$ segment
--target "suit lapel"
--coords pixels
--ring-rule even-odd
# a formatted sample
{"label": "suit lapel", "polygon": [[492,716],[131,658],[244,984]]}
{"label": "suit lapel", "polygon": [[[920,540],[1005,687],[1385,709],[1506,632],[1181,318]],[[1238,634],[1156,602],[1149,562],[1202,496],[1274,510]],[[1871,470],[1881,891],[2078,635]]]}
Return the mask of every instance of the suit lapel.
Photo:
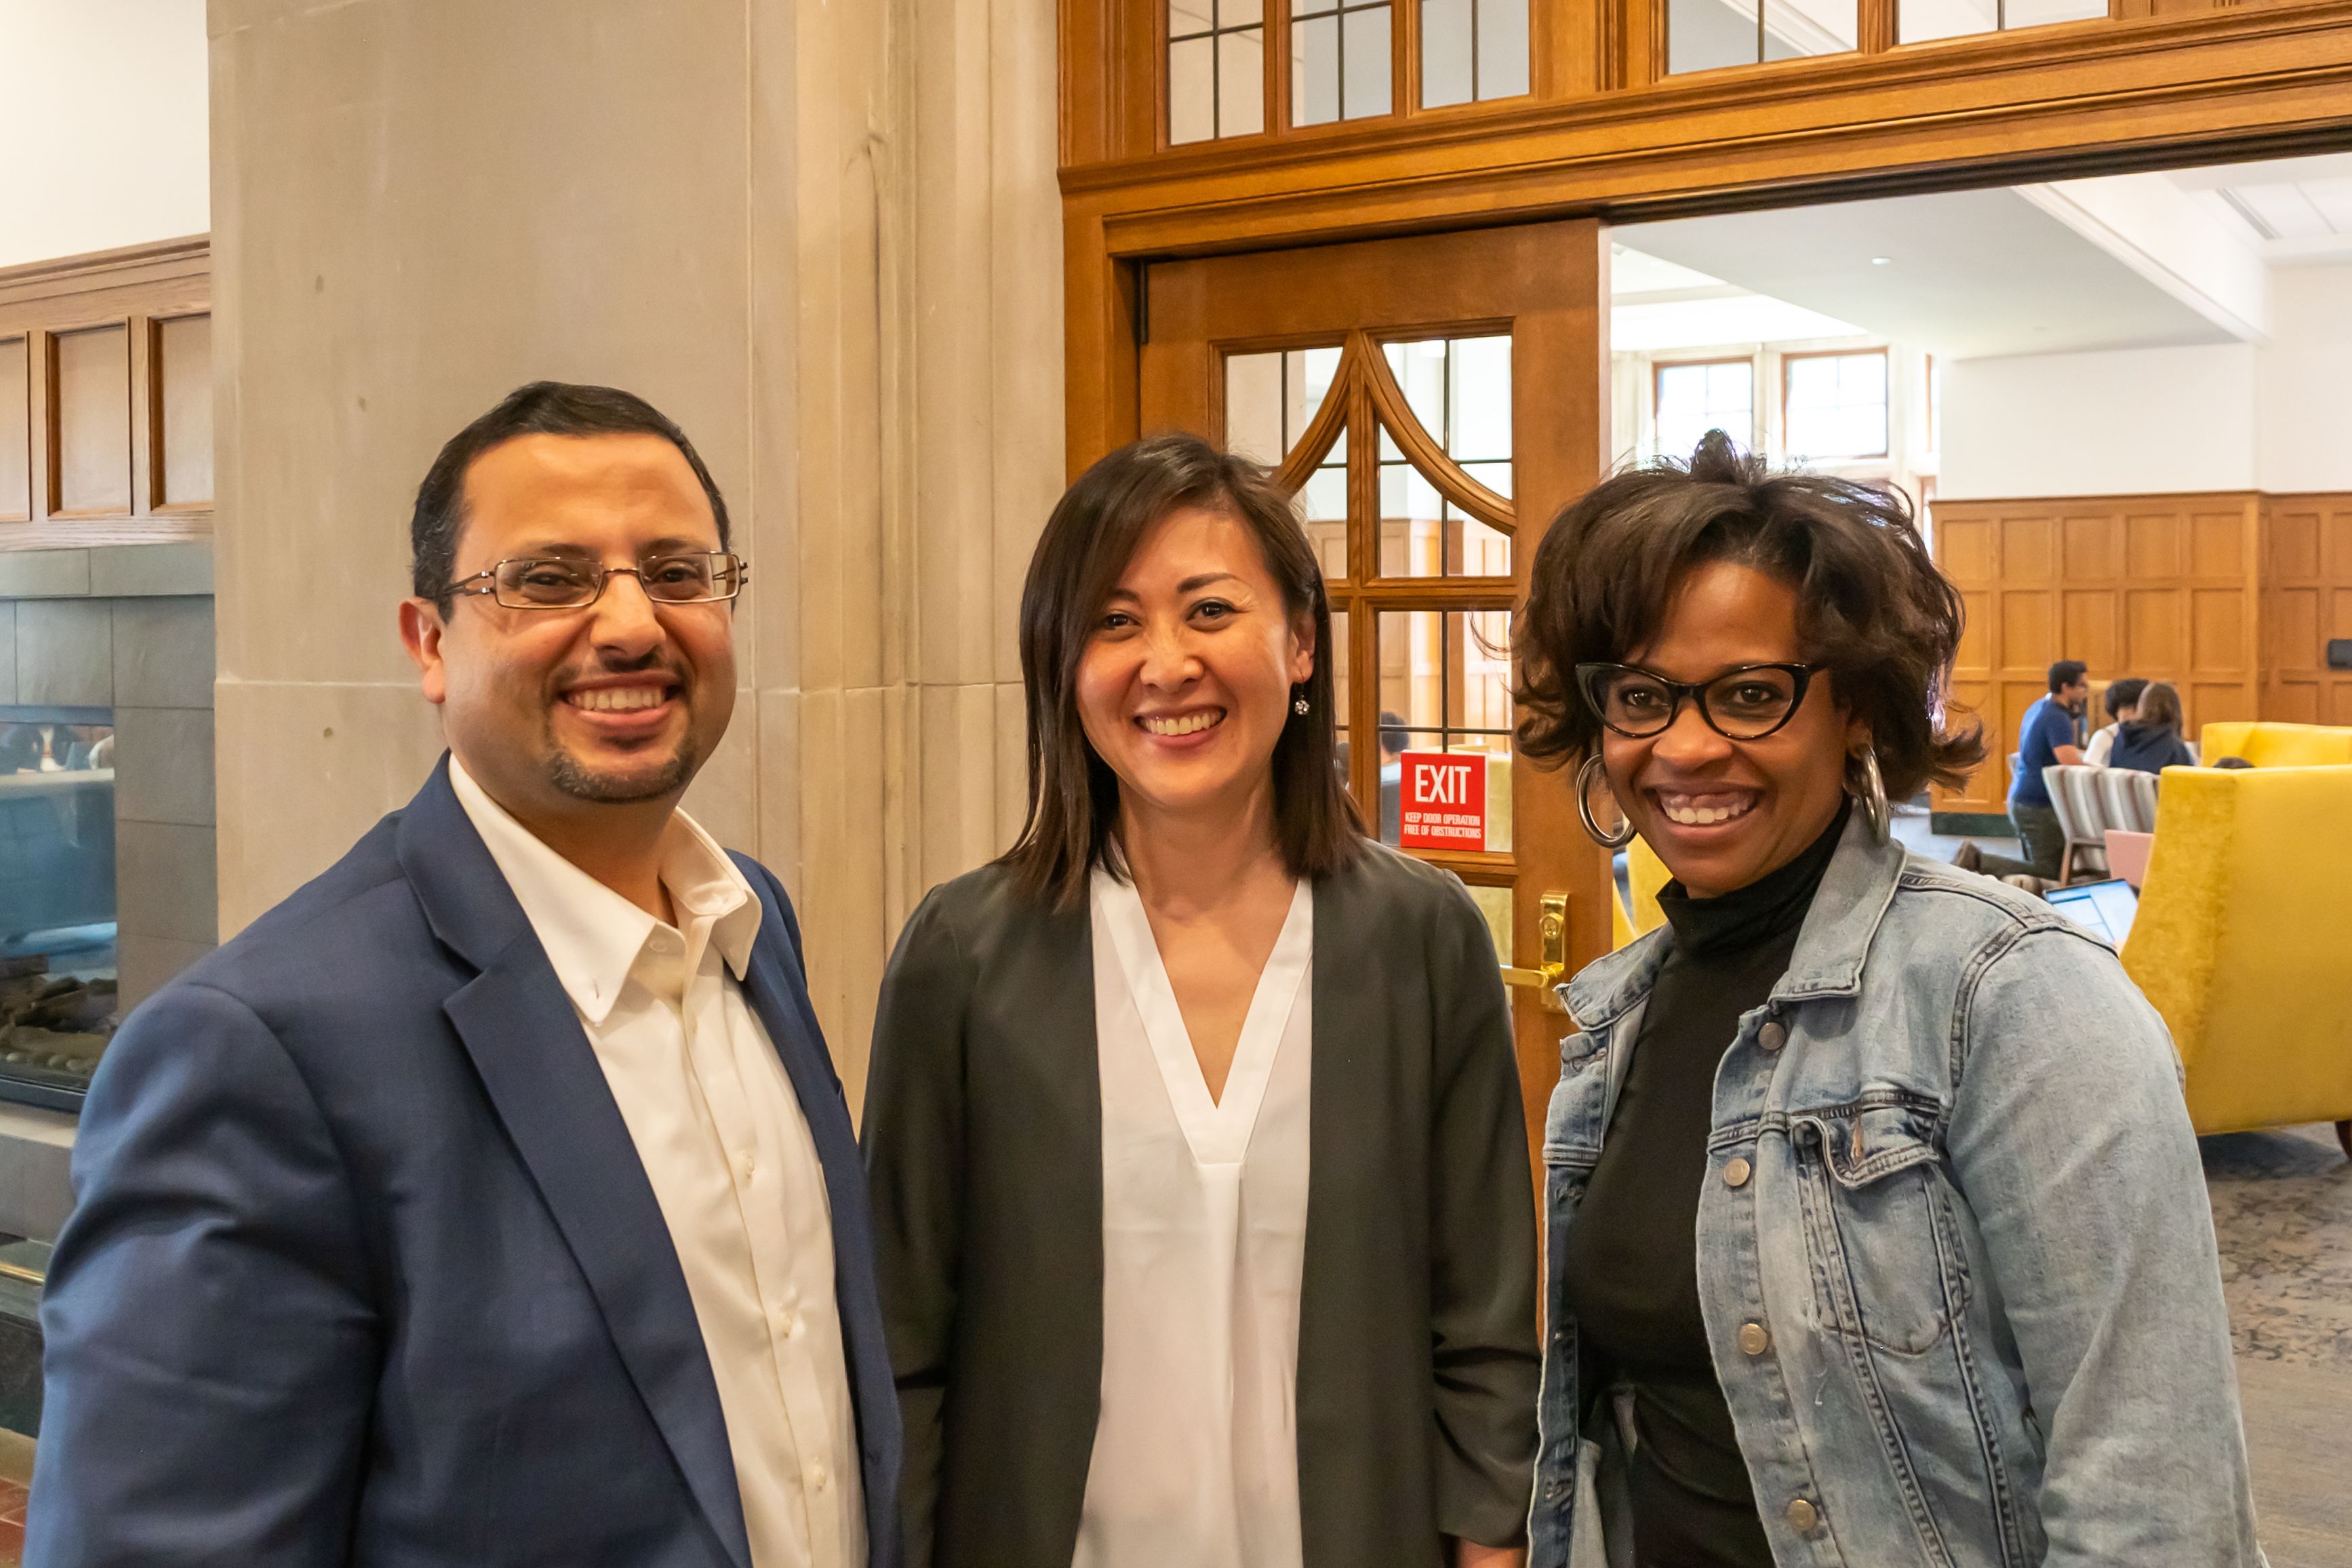
{"label": "suit lapel", "polygon": [[480,970],[443,1005],[499,1114],[585,1278],[627,1371],[735,1568],[751,1568],[749,1546],[723,1414],[692,1301],[650,1182],[583,1028],[530,925],[447,783],[446,760],[402,817],[399,856],[436,934]]}

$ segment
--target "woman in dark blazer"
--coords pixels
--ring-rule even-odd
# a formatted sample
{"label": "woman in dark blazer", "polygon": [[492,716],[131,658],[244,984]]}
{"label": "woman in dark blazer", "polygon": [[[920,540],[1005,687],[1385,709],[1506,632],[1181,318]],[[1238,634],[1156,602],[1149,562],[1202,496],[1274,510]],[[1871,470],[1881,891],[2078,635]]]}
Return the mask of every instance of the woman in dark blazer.
{"label": "woman in dark blazer", "polygon": [[1486,923],[1455,878],[1369,841],[1339,781],[1328,613],[1317,561],[1265,472],[1187,436],[1162,436],[1118,451],[1087,471],[1055,511],[1031,566],[1021,614],[1031,777],[1028,826],[1004,859],[934,890],[908,924],[883,984],[864,1118],[886,1321],[908,1433],[903,1499],[912,1568],[1078,1563],[1079,1568],[1369,1568],[1519,1562],[1537,1429],[1532,1187],[1505,998]]}

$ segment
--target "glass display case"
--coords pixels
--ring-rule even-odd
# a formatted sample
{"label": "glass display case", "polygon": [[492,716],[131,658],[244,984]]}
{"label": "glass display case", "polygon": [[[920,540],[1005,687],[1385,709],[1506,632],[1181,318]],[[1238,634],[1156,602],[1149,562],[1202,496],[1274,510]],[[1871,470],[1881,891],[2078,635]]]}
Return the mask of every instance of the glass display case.
{"label": "glass display case", "polygon": [[76,1110],[117,1019],[114,728],[109,708],[0,707],[0,1099]]}

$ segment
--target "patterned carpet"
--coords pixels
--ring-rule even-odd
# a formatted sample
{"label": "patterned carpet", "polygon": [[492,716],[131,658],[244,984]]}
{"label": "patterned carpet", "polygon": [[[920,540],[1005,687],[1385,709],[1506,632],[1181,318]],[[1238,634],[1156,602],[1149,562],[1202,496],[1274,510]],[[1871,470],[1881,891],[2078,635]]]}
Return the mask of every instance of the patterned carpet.
{"label": "patterned carpet", "polygon": [[2320,1366],[2352,1373],[2352,1170],[2330,1127],[2324,1125],[2210,1137],[2201,1144],[2237,1351],[2244,1358]]}

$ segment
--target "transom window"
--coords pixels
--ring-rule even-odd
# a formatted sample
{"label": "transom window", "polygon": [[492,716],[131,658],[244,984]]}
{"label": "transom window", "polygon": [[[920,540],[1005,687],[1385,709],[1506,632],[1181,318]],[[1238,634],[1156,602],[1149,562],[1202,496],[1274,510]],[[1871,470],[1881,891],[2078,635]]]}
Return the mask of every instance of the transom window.
{"label": "transom window", "polygon": [[[1166,141],[1171,146],[1405,114],[1527,96],[1531,91],[1531,0],[1153,0],[1164,9]],[[1410,99],[1402,83],[1417,77],[1419,85]]]}
{"label": "transom window", "polygon": [[1168,133],[1171,145],[1259,132],[1265,129],[1264,97],[1264,0],[1168,0]]}
{"label": "transom window", "polygon": [[1421,0],[1422,104],[1430,108],[1521,96],[1529,90],[1528,0]]}
{"label": "transom window", "polygon": [[1304,126],[1389,114],[1391,110],[1391,7],[1388,0],[1291,0],[1292,123]]}
{"label": "transom window", "polygon": [[1896,41],[1906,44],[2069,21],[2105,18],[2110,14],[2107,0],[1897,0]]}
{"label": "transom window", "polygon": [[1859,46],[1859,8],[1856,0],[1667,0],[1667,74],[1674,74],[1852,51]]}

